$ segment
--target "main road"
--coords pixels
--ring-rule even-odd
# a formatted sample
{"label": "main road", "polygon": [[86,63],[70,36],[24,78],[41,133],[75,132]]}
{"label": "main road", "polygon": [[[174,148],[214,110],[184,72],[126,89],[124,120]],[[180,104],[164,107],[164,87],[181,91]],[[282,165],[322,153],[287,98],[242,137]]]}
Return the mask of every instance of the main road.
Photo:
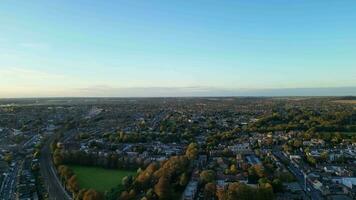
{"label": "main road", "polygon": [[52,200],[71,200],[72,198],[64,188],[61,183],[56,174],[52,161],[50,150],[50,144],[54,141],[55,137],[55,135],[51,135],[45,144],[41,151],[40,162],[40,166],[41,174],[44,180],[45,185],[49,194],[49,199]]}
{"label": "main road", "polygon": [[12,166],[11,167],[8,172],[4,178],[1,188],[0,195],[0,199],[3,200],[11,200],[16,199],[16,194],[17,176],[19,169],[19,165],[21,164],[17,161],[14,162],[16,163]]}
{"label": "main road", "polygon": [[289,171],[295,176],[298,182],[304,191],[310,196],[312,200],[319,200],[323,199],[323,198],[318,190],[314,188],[309,180],[309,179],[306,178],[302,170],[293,165],[288,157],[287,157],[280,151],[273,151],[273,153],[278,159],[288,161],[289,164],[286,166]]}

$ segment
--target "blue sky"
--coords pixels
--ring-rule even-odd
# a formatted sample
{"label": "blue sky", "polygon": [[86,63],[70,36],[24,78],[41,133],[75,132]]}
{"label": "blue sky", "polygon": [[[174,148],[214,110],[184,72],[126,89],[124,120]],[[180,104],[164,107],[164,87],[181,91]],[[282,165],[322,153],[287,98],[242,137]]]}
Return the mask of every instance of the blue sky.
{"label": "blue sky", "polygon": [[255,91],[294,88],[321,88],[356,87],[356,1],[313,0],[227,1],[218,0],[214,1],[145,1],[120,0],[106,1],[69,1],[3,0],[0,7],[0,97],[65,96],[179,96],[212,95],[239,95],[243,91]]}

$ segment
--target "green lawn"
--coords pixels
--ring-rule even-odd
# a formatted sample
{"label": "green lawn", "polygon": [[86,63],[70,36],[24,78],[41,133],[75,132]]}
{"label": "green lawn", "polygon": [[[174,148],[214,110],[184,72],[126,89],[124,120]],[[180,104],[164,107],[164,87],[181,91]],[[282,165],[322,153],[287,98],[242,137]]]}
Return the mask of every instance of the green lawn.
{"label": "green lawn", "polygon": [[74,165],[69,166],[74,172],[77,176],[80,187],[81,188],[85,188],[87,189],[91,188],[101,192],[103,192],[112,188],[119,186],[121,186],[121,182],[122,178],[128,175],[135,175],[136,173],[135,171],[127,170],[119,170],[107,169],[96,167],[90,167]]}

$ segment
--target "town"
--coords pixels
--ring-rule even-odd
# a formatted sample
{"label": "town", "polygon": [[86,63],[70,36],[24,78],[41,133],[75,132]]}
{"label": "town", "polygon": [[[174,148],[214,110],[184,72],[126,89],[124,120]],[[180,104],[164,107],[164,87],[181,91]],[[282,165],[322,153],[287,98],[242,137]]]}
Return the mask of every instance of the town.
{"label": "town", "polygon": [[0,99],[0,166],[1,178],[0,199],[9,200],[41,199],[112,200],[116,199],[129,200],[133,199],[150,200],[172,199],[183,200],[284,199],[340,200],[356,199],[356,105],[352,97],[260,97],[239,97],[207,98],[74,98],[32,99]]}

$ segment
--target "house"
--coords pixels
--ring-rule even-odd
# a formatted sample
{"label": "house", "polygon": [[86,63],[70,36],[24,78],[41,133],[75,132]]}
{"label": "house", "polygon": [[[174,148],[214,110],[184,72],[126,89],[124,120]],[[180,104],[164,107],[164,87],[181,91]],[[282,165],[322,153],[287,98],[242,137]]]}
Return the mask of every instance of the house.
{"label": "house", "polygon": [[286,190],[291,192],[292,193],[298,193],[303,191],[303,189],[302,188],[298,182],[293,182],[289,183],[284,183],[283,185],[285,186]]}
{"label": "house", "polygon": [[249,155],[245,157],[248,163],[252,165],[260,165],[261,163],[260,159],[256,156],[254,155]]}
{"label": "house", "polygon": [[230,151],[234,153],[234,154],[239,153],[251,152],[250,144],[246,142],[247,143],[241,143],[226,147],[230,150]]}
{"label": "house", "polygon": [[228,183],[225,182],[225,180],[217,180],[217,182],[216,186],[218,191],[221,190],[225,190],[226,186],[227,188]]}
{"label": "house", "polygon": [[336,183],[342,184],[351,189],[356,188],[356,177],[335,177],[337,178],[333,178],[332,181]]}
{"label": "house", "polygon": [[299,160],[301,159],[301,156],[299,155],[290,155],[289,157],[292,161],[292,159]]}

